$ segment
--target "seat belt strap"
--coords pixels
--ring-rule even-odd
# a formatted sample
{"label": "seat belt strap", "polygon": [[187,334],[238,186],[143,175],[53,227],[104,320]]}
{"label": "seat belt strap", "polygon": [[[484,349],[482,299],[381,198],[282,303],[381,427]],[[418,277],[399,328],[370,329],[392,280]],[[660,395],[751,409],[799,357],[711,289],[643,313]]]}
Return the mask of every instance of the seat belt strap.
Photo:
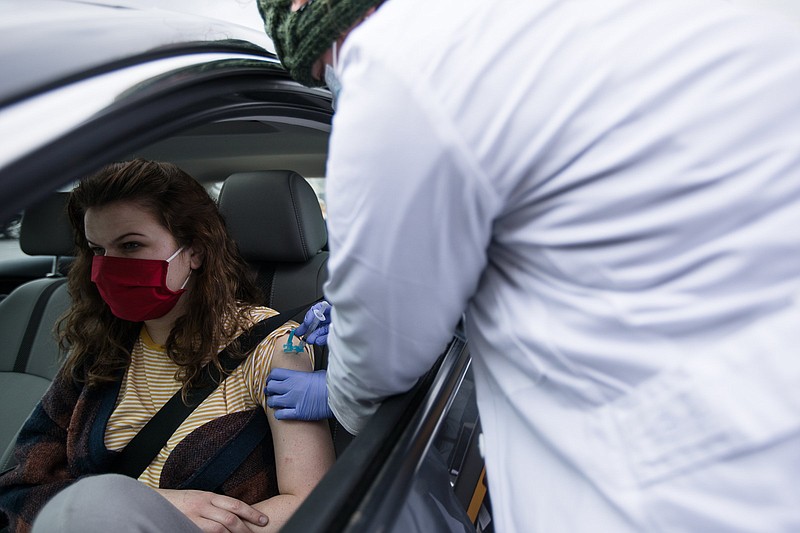
{"label": "seat belt strap", "polygon": [[15,361],[13,371],[20,373],[26,372],[32,349],[37,334],[46,308],[53,293],[68,280],[65,278],[59,278],[50,283],[41,293],[36,301],[29,320],[20,345],[17,357]]}

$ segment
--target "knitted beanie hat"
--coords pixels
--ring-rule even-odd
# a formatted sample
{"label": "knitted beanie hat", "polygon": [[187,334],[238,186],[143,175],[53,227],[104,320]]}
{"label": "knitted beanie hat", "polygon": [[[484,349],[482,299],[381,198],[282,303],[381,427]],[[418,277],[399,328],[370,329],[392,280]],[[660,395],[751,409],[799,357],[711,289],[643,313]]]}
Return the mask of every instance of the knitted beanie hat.
{"label": "knitted beanie hat", "polygon": [[312,77],[312,66],[332,44],[338,38],[362,17],[369,8],[379,4],[384,0],[310,0],[294,13],[291,9],[292,0],[258,0],[258,7],[265,24],[265,30],[274,43],[277,54],[283,65],[295,80],[306,86],[322,86],[323,82]]}

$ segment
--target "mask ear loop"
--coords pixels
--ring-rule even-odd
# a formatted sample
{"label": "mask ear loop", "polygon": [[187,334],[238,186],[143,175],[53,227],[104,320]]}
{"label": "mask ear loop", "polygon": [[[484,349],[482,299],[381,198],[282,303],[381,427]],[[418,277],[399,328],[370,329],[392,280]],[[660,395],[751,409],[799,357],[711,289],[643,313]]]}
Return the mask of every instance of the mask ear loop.
{"label": "mask ear loop", "polygon": [[[165,260],[168,264],[184,250],[185,246],[181,246],[177,251],[168,258]],[[186,286],[187,285],[193,271],[190,267],[190,271],[189,274],[179,290],[183,290]]]}
{"label": "mask ear loop", "polygon": [[165,260],[168,264],[169,263],[178,255],[184,250],[185,246],[182,246],[168,258]]}
{"label": "mask ear loop", "polygon": [[332,64],[325,64],[324,71],[324,81],[331,93],[332,97],[331,107],[335,110],[339,92],[341,91],[341,86],[336,71],[338,64],[338,42],[334,41],[332,44]]}

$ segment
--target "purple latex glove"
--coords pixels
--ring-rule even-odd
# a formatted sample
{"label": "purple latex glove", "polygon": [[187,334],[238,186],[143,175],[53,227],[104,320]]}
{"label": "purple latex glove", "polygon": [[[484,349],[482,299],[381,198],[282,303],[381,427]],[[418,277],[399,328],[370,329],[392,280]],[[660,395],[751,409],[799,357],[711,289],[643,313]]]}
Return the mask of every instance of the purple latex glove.
{"label": "purple latex glove", "polygon": [[295,335],[301,338],[309,344],[313,344],[321,346],[326,345],[331,321],[331,307],[328,302],[323,300],[312,306],[307,312],[302,323],[295,331]]}
{"label": "purple latex glove", "polygon": [[333,414],[328,405],[328,397],[325,370],[310,372],[290,370],[282,368],[275,368],[268,375],[265,390],[267,397],[267,405],[275,410],[275,418],[281,420],[302,420],[306,421],[332,418]]}

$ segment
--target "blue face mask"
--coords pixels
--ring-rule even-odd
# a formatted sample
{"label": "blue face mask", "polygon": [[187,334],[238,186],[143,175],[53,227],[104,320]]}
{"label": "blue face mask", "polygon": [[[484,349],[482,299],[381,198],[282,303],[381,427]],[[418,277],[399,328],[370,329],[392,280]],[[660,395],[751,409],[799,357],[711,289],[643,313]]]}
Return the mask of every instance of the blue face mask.
{"label": "blue face mask", "polygon": [[324,80],[332,95],[332,107],[335,111],[337,101],[342,87],[336,71],[338,64],[338,43],[334,40],[332,47],[332,64],[325,64],[324,73]]}

